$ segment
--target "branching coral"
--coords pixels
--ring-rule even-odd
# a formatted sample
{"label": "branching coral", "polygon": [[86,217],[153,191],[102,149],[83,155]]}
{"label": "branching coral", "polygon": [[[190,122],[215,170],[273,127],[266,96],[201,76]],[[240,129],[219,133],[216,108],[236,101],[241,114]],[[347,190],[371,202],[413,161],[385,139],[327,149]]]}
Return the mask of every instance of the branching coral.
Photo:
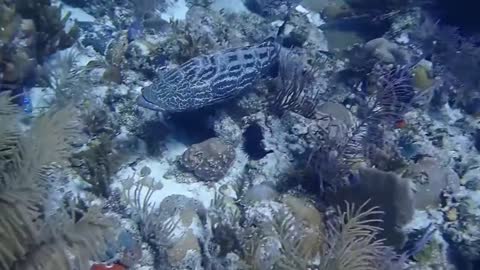
{"label": "branching coral", "polygon": [[83,268],[90,258],[102,250],[102,239],[109,227],[109,221],[100,215],[94,209],[88,212],[79,220],[72,218],[64,218],[56,219],[44,212],[51,181],[48,172],[62,164],[66,159],[70,151],[70,144],[77,134],[74,122],[74,111],[69,107],[49,111],[35,120],[32,126],[24,135],[20,135],[20,131],[17,125],[18,109],[10,103],[9,93],[5,93],[0,96],[0,165],[2,172],[0,179],[0,243],[0,269],[75,269],[71,259],[75,257]]}
{"label": "branching coral", "polygon": [[[157,182],[150,176],[151,169],[145,166],[141,169],[138,181],[136,181],[133,175],[124,180],[122,184],[123,186],[123,197],[126,202],[133,210],[134,214],[138,216],[138,220],[143,223],[145,223],[146,218],[150,212],[154,209],[155,205],[150,202],[150,200],[154,192],[163,188],[162,182]],[[142,192],[146,192],[144,193],[142,197]]]}
{"label": "branching coral", "polygon": [[[307,240],[305,236],[298,229],[297,223],[292,215],[286,212],[280,212],[275,215],[275,219],[273,223],[273,227],[276,235],[277,235],[280,242],[280,250],[282,254],[276,264],[277,267],[282,270],[307,269],[311,266],[309,260],[308,252],[312,252],[303,248],[304,244]],[[313,240],[321,243],[322,239],[321,234],[317,234],[318,238]]]}
{"label": "branching coral", "polygon": [[31,86],[36,77],[35,70],[36,63],[43,63],[44,59],[59,49],[64,49],[71,46],[76,40],[78,33],[78,28],[74,27],[67,34],[65,31],[65,25],[70,15],[62,16],[60,7],[52,6],[50,1],[31,1],[27,0],[9,1],[2,0],[0,3],[0,14],[2,14],[0,21],[0,90],[6,90],[10,91],[15,95],[22,92],[24,86]]}
{"label": "branching coral", "polygon": [[321,193],[328,189],[335,189],[345,184],[345,178],[356,163],[368,162],[370,146],[383,147],[383,128],[391,129],[397,121],[402,120],[403,115],[411,108],[418,95],[411,83],[410,67],[377,65],[366,80],[354,88],[354,103],[356,104],[358,121],[349,129],[347,136],[336,137],[332,139],[327,136],[324,143],[317,149],[312,152],[308,163],[317,176]]}
{"label": "branching coral", "polygon": [[65,25],[70,15],[69,12],[66,16],[62,16],[60,7],[52,6],[50,0],[33,1],[23,0],[15,1],[17,13],[26,19],[30,19],[34,21],[36,30],[36,54],[40,61],[45,57],[53,53],[59,49],[64,49],[70,47],[75,42],[75,37],[64,31]]}
{"label": "branching coral", "polygon": [[[395,121],[405,113],[411,107],[409,107],[416,94],[412,84],[412,76],[410,67],[406,66],[402,66],[386,67],[382,65],[376,65],[372,71],[371,80],[375,80],[374,84],[366,85],[363,93],[359,93],[359,97],[364,101],[366,106],[359,106],[366,111],[361,111],[359,117],[365,119],[364,121]],[[374,92],[369,95],[368,91]]]}
{"label": "branching coral", "polygon": [[122,182],[123,187],[122,190],[124,202],[131,208],[133,217],[138,226],[144,241],[152,246],[156,253],[161,253],[165,252],[166,248],[173,244],[172,240],[174,233],[179,221],[173,217],[166,219],[161,219],[161,209],[150,201],[155,192],[163,188],[162,182],[157,182],[150,176],[151,170],[149,167],[145,166],[140,170],[139,179],[134,175],[129,177]]}
{"label": "branching coral", "polygon": [[[40,241],[36,244],[38,248],[30,250],[26,255],[27,259],[17,262],[14,269],[36,270],[39,269],[88,269],[90,263],[89,260],[93,258],[100,258],[107,248],[105,244],[111,236],[107,233],[112,227],[112,222],[104,217],[101,213],[99,208],[91,208],[78,219],[75,215],[71,215],[69,209],[62,210],[48,220],[48,226],[44,226],[40,232],[42,236]],[[76,262],[70,262],[70,253],[75,256]]]}

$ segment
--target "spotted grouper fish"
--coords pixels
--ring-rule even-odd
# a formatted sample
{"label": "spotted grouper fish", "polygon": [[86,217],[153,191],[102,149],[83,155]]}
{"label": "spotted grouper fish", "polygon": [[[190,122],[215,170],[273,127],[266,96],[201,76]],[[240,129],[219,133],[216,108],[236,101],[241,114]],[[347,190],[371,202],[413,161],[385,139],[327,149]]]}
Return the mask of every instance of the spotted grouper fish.
{"label": "spotted grouper fish", "polygon": [[280,45],[272,40],[267,40],[258,45],[222,50],[209,55],[202,55],[191,59],[177,68],[170,70],[156,78],[151,85],[142,89],[142,93],[137,100],[138,105],[153,110],[164,112],[177,112],[190,111],[214,104],[220,103],[243,93],[260,79],[270,76],[272,72],[278,65]]}

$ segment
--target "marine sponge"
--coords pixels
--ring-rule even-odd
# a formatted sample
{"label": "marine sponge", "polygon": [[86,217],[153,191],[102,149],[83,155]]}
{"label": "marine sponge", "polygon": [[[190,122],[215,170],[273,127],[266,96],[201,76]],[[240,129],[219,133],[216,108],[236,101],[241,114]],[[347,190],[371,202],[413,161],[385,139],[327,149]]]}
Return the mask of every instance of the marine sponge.
{"label": "marine sponge", "polygon": [[382,225],[383,231],[379,234],[381,238],[386,238],[385,244],[400,248],[405,244],[405,236],[400,228],[407,224],[413,218],[414,208],[414,199],[409,180],[401,178],[394,173],[386,172],[371,168],[359,168],[357,175],[356,173],[357,184],[345,187],[335,194],[335,200],[339,206],[345,201],[361,205],[368,201],[367,207],[375,206],[384,212]]}

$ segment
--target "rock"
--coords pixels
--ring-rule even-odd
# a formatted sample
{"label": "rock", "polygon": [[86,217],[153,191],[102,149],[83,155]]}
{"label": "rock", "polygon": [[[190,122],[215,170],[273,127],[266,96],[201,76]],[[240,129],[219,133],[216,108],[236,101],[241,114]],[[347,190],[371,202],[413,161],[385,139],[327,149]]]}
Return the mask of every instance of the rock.
{"label": "rock", "polygon": [[368,52],[372,56],[376,58],[376,59],[385,63],[393,64],[397,63],[398,64],[406,63],[408,59],[407,53],[401,49],[398,45],[384,38],[377,38],[367,42],[364,47],[364,50]]}
{"label": "rock", "polygon": [[299,247],[299,253],[310,259],[312,259],[320,253],[323,245],[322,235],[325,235],[324,220],[323,214],[318,211],[316,207],[305,199],[296,197],[289,195],[285,195],[282,199],[294,217],[302,226],[303,239]]}
{"label": "rock", "polygon": [[283,29],[282,36],[282,45],[287,48],[299,47],[302,48],[307,48],[310,50],[321,50],[326,51],[328,50],[328,46],[326,38],[323,32],[318,29],[314,24],[310,22],[308,17],[304,14],[298,13],[292,13],[289,18],[288,22]]}
{"label": "rock", "polygon": [[286,195],[282,198],[282,202],[284,202],[289,210],[290,210],[293,216],[304,225],[312,229],[323,230],[323,214],[320,213],[313,204],[302,198],[295,197],[291,195]]}
{"label": "rock", "polygon": [[159,69],[165,66],[167,58],[165,54],[159,53],[153,53],[154,47],[155,45],[141,39],[130,41],[125,51],[125,58],[128,62],[129,69],[140,71],[148,76],[156,75]]}
{"label": "rock", "polygon": [[236,106],[238,106],[242,114],[247,115],[251,115],[259,112],[265,110],[264,101],[258,94],[254,92],[250,92],[239,98],[238,102],[237,102]]}
{"label": "rock", "polygon": [[246,202],[255,203],[255,202],[264,201],[275,200],[279,195],[277,191],[270,185],[266,183],[262,183],[262,184],[255,185],[246,191],[244,198]]}
{"label": "rock", "polygon": [[[317,149],[323,141],[322,135],[328,136],[328,139],[335,140],[341,140],[346,135],[347,129],[345,124],[335,119],[332,120],[328,119],[322,120],[306,118],[296,113],[290,112],[286,112],[282,117],[282,123],[288,131],[286,139],[288,143],[287,147],[294,155],[302,155],[309,152],[308,150]],[[325,129],[329,131],[329,134],[324,134]]]}
{"label": "rock", "polygon": [[475,149],[479,152],[480,152],[480,129],[476,129],[474,134],[473,136]]}
{"label": "rock", "polygon": [[158,249],[156,252],[167,255],[168,262],[171,267],[167,269],[197,269],[201,261],[201,257],[199,237],[203,237],[205,233],[204,229],[207,223],[206,216],[206,209],[200,201],[179,194],[175,194],[164,198],[158,207],[153,210],[147,217],[147,224],[143,229],[142,233],[144,237],[148,237],[150,242],[155,244]]}
{"label": "rock", "polygon": [[247,0],[243,2],[247,8],[252,12],[260,15],[264,17],[272,20],[279,19],[283,19],[289,11],[289,6],[295,7],[297,5],[302,1],[300,0],[267,0],[269,1],[261,0]]}
{"label": "rock", "polygon": [[454,221],[458,220],[458,212],[457,208],[452,208],[448,210],[446,214],[446,217],[448,221]]}
{"label": "rock", "polygon": [[[330,2],[325,1],[311,0],[303,0],[301,4],[303,6],[309,10],[310,10],[314,12],[321,13],[324,9],[330,5]],[[335,3],[338,2],[342,2],[340,1],[335,1]]]}
{"label": "rock", "polygon": [[113,82],[117,84],[121,84],[122,82],[122,76],[120,68],[113,66],[111,66],[106,69],[102,76],[102,79],[106,82]]}
{"label": "rock", "polygon": [[120,259],[121,264],[127,267],[132,267],[141,259],[142,255],[142,249],[140,241],[133,238],[133,236],[130,232],[123,230],[119,235],[117,240],[118,244],[121,248],[120,249],[122,255]]}
{"label": "rock", "polygon": [[135,233],[122,227],[115,236],[115,237],[111,239],[112,241],[108,243],[108,248],[106,251],[106,258],[102,258],[102,260],[106,260],[110,259],[114,257],[119,253],[121,254],[120,260],[122,260],[122,264],[129,266],[133,265],[140,259],[142,255],[141,242],[139,241],[140,237],[139,235],[135,235]]}
{"label": "rock", "polygon": [[480,167],[476,167],[474,168],[469,168],[463,175],[461,180],[465,187],[466,188],[473,191],[477,191],[480,190]]}
{"label": "rock", "polygon": [[215,120],[214,125],[214,129],[216,136],[220,138],[224,141],[229,143],[233,145],[237,145],[241,142],[242,138],[242,132],[240,128],[230,116],[224,112],[221,112],[219,116]]}
{"label": "rock", "polygon": [[473,261],[480,260],[480,211],[478,210],[480,203],[480,191],[465,191],[455,195],[454,197],[458,204],[456,212],[456,219],[449,222],[444,225],[444,232],[446,236],[451,243],[451,246],[467,259]]}
{"label": "rock", "polygon": [[235,152],[233,147],[229,144],[225,143],[219,138],[212,138],[202,142],[191,146],[184,152],[180,160],[182,167],[191,172],[198,178],[203,181],[217,181],[221,179],[225,176],[235,160]]}
{"label": "rock", "polygon": [[169,264],[173,267],[182,267],[180,269],[201,269],[201,248],[198,240],[192,229],[190,229],[178,239],[175,242],[167,251],[168,260]]}
{"label": "rock", "polygon": [[326,102],[318,106],[318,111],[331,116],[336,119],[343,123],[349,128],[353,127],[354,122],[353,117],[350,111],[343,105],[339,103],[330,102]]}
{"label": "rock", "polygon": [[415,207],[418,209],[424,209],[430,206],[436,207],[440,204],[441,194],[444,190],[449,190],[453,193],[459,189],[460,181],[459,177],[452,169],[442,166],[433,158],[423,158],[408,168],[403,175],[403,177],[410,178],[416,186],[414,187],[415,193]]}
{"label": "rock", "polygon": [[184,196],[184,195],[175,194],[167,197],[163,199],[159,206],[159,219],[164,220],[171,218],[178,215],[183,226],[187,227],[191,225],[195,218],[198,218],[202,223],[206,223],[206,210],[204,205],[199,201],[195,199]]}
{"label": "rock", "polygon": [[87,0],[63,0],[63,3],[70,5],[74,7],[78,7],[81,8],[86,7],[89,3],[89,1]]}
{"label": "rock", "polygon": [[439,224],[443,223],[443,219],[441,212],[437,211],[428,213],[425,211],[417,211],[413,220],[407,226],[409,243],[406,244],[408,252],[413,252],[412,258],[414,258],[415,264],[411,269],[439,269],[452,270],[457,268],[452,265],[451,256],[451,249],[445,240],[441,231],[437,229]]}
{"label": "rock", "polygon": [[116,30],[112,27],[107,26],[106,24],[102,24],[93,22],[77,22],[78,27],[81,29],[83,34],[81,35],[80,40],[81,44],[85,47],[91,46],[94,50],[102,55],[106,55],[106,50],[109,44],[113,37],[113,34]]}
{"label": "rock", "polygon": [[331,21],[341,19],[352,15],[354,12],[350,7],[345,1],[332,1],[322,9],[322,14],[326,21]]}

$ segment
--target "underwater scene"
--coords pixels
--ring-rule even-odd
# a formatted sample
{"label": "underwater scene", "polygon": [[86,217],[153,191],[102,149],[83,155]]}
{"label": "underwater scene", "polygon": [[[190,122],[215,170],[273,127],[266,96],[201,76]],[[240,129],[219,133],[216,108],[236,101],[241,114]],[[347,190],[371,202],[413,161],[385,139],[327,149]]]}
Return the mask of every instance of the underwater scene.
{"label": "underwater scene", "polygon": [[480,17],[474,0],[423,0],[0,0],[0,270],[453,270],[480,270]]}

